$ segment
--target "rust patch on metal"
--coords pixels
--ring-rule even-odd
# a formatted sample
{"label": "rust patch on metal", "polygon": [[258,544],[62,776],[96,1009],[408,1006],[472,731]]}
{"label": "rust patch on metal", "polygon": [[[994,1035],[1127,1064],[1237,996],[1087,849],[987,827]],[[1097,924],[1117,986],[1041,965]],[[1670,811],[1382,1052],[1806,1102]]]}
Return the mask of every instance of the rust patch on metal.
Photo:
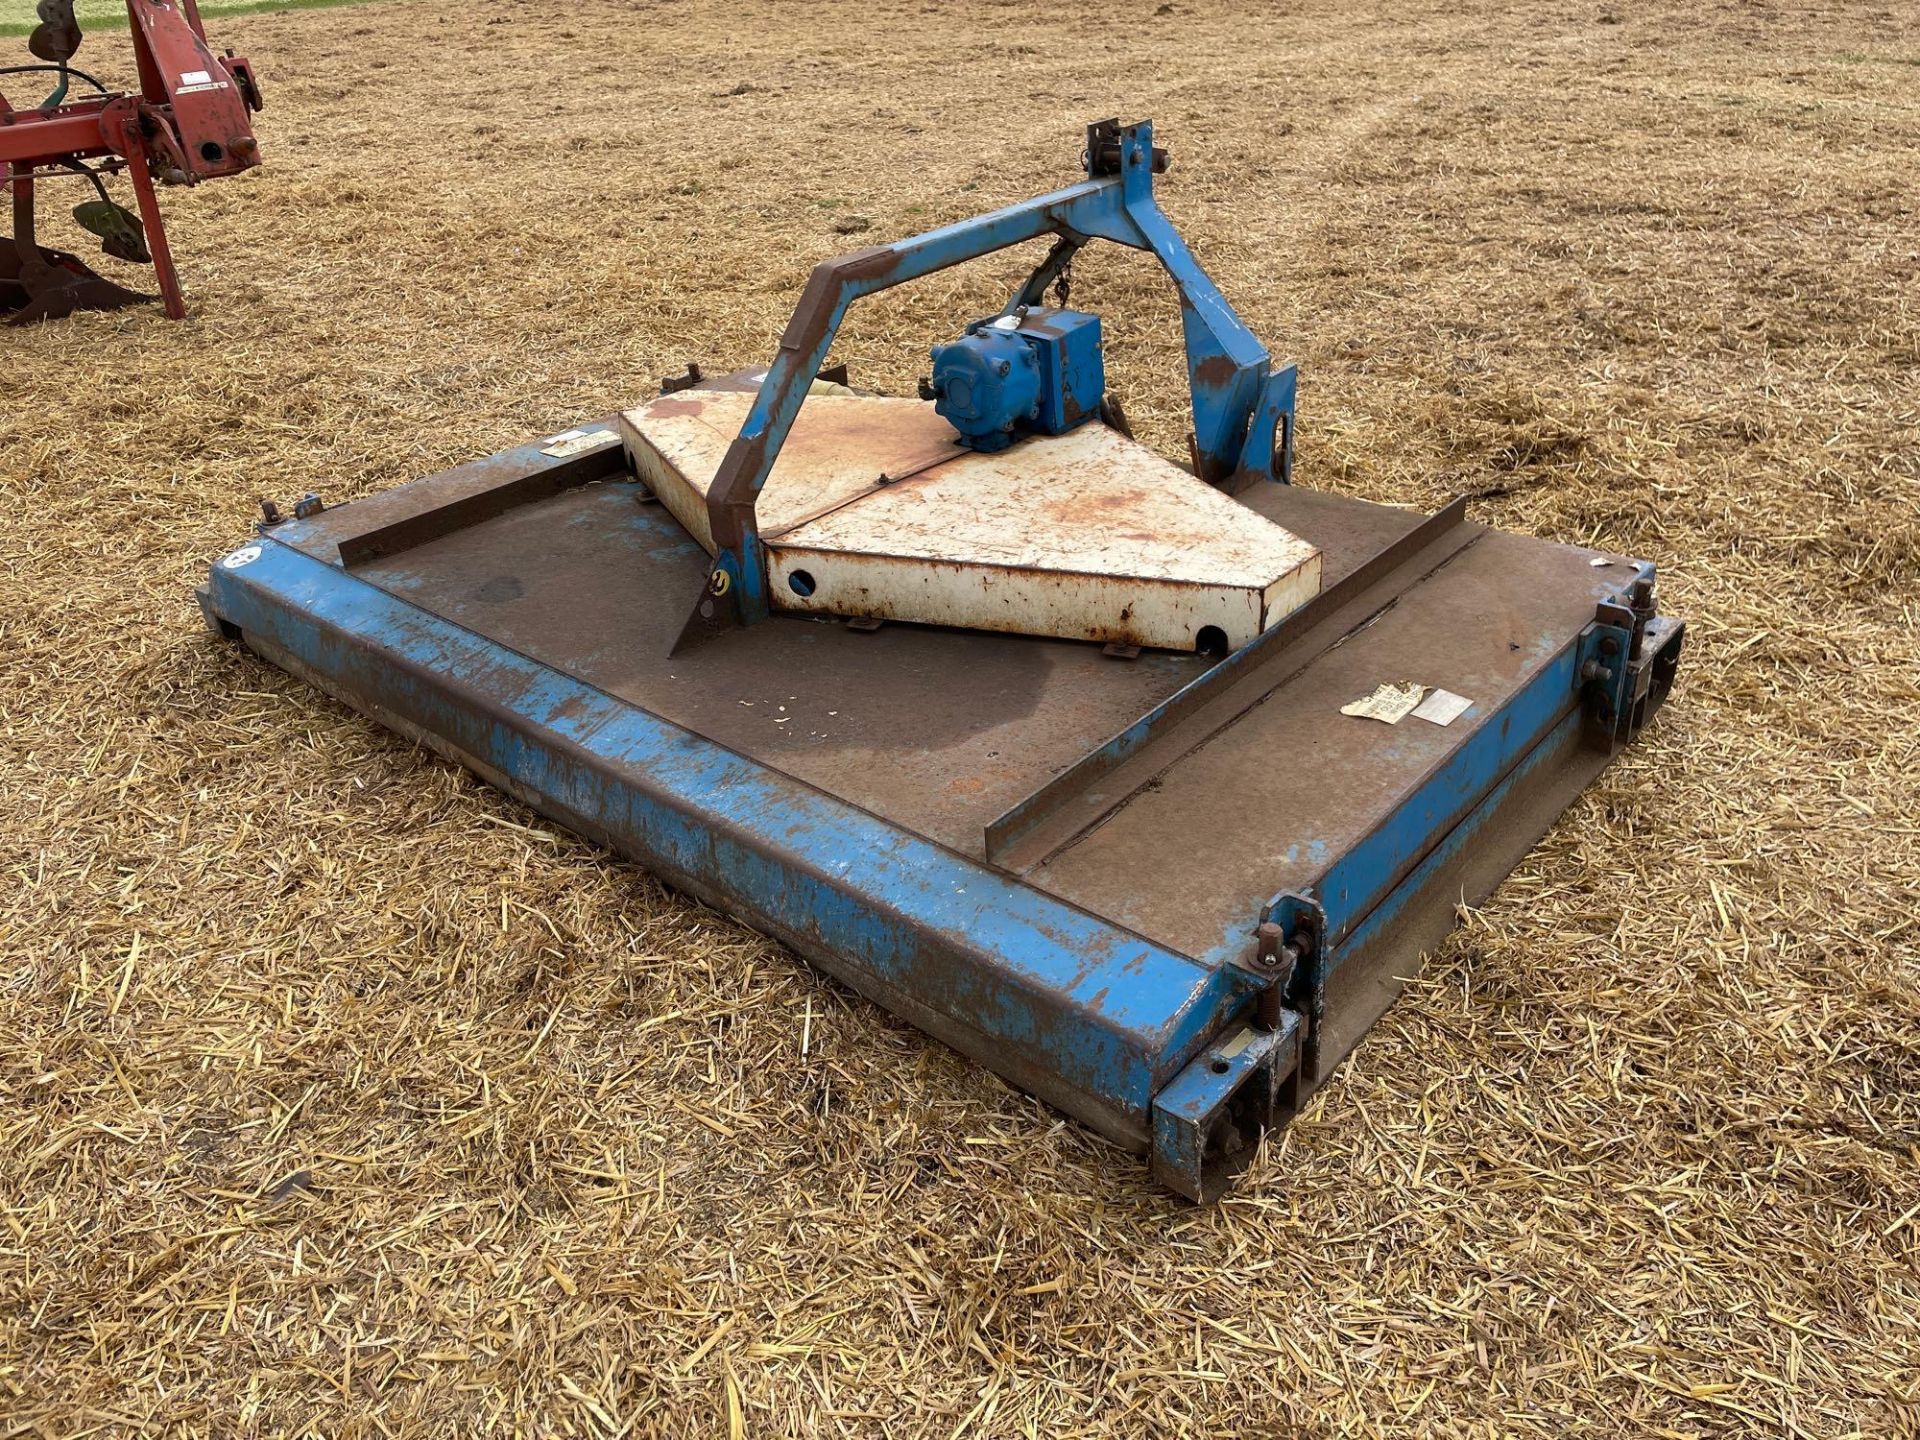
{"label": "rust patch on metal", "polygon": [[903,260],[903,253],[893,246],[871,246],[846,253],[824,264],[831,273],[843,278],[861,280],[883,278],[898,270]]}
{"label": "rust patch on metal", "polygon": [[1241,368],[1226,354],[1216,354],[1207,357],[1194,367],[1194,377],[1203,386],[1209,389],[1222,389],[1235,378]]}
{"label": "rust patch on metal", "polygon": [[[1041,507],[1046,515],[1066,525],[1089,518],[1103,518],[1110,514],[1131,511],[1151,499],[1145,491],[1134,489],[1106,491],[1090,496],[1069,493],[1057,498],[1049,497]],[[1137,531],[1132,533],[1148,541],[1157,540],[1158,536],[1144,535]]]}

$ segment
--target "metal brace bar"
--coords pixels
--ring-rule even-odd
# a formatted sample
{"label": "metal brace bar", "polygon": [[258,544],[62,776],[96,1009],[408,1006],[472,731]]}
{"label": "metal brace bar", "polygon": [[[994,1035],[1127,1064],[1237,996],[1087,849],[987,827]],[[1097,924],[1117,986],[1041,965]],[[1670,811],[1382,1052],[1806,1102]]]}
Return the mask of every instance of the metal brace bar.
{"label": "metal brace bar", "polygon": [[[757,500],[816,374],[854,300],[1044,235],[1055,234],[1076,248],[1096,238],[1147,251],[1160,260],[1180,294],[1193,410],[1195,469],[1211,483],[1235,486],[1256,473],[1286,479],[1293,383],[1291,369],[1270,381],[1267,352],[1214,285],[1154,201],[1152,174],[1165,155],[1154,150],[1150,120],[1126,127],[1104,120],[1088,129],[1087,181],[1012,206],[883,246],[866,248],[823,262],[814,268],[739,434],[724,455],[707,498],[708,519],[717,550],[709,581],[677,643],[677,649],[714,632],[760,621],[770,614],[769,584],[756,513]],[[1028,284],[1049,274],[1054,258],[1068,255],[1057,246]]]}

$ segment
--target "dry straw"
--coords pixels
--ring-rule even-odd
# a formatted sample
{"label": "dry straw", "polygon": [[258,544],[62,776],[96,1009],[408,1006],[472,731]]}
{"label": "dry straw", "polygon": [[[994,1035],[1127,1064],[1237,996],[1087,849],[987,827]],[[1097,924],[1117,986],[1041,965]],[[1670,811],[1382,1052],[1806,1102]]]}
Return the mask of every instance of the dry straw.
{"label": "dry straw", "polygon": [[[0,477],[0,1435],[579,1435],[1892,1436],[1920,1434],[1920,984],[1915,961],[1920,387],[1914,8],[1348,6],[871,4],[823,7],[421,0],[220,21],[264,76],[263,171],[166,199],[196,318],[177,326],[146,310],[6,335]],[[1302,368],[1305,483],[1429,508],[1465,489],[1496,524],[1654,558],[1693,636],[1676,702],[1482,910],[1226,1204],[1194,1211],[1154,1190],[1137,1165],[802,966],[200,630],[189,590],[265,495],[351,498],[635,400],[690,358],[718,368],[764,360],[812,260],[1064,182],[1086,119],[1152,113],[1175,155],[1166,204],[1250,322]],[[1112,369],[1142,434],[1178,454],[1182,423],[1176,311],[1144,264],[1089,252],[1078,295],[1108,318]],[[1000,296],[1014,260],[931,282],[858,311],[844,355],[864,384],[907,394],[927,345]]]}

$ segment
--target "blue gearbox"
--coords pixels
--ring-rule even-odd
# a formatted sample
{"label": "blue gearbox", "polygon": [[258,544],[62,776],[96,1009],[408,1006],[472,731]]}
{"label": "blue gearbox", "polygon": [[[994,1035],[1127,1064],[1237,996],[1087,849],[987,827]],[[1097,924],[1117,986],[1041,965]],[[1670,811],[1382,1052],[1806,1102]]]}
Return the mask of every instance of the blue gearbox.
{"label": "blue gearbox", "polygon": [[975,322],[959,340],[932,347],[932,382],[922,382],[921,396],[936,401],[936,411],[959,431],[962,443],[978,451],[996,451],[1027,433],[1058,435],[1099,414],[1104,397],[1104,370],[1100,324],[1096,314],[1033,305],[991,321]]}
{"label": "blue gearbox", "polygon": [[937,413],[953,425],[966,445],[981,452],[1003,449],[1039,415],[1042,379],[1034,349],[1016,328],[1018,321],[1009,321],[972,327],[960,339],[933,347],[931,391]]}

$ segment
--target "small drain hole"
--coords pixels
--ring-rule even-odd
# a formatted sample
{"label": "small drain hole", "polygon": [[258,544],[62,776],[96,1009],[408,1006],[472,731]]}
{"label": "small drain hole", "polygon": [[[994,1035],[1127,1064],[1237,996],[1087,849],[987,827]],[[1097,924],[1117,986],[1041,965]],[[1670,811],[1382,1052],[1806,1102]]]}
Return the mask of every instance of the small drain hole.
{"label": "small drain hole", "polygon": [[1217,626],[1209,625],[1201,628],[1195,635],[1195,648],[1198,653],[1211,656],[1224,656],[1228,650],[1228,641],[1225,631]]}
{"label": "small drain hole", "polygon": [[793,593],[802,597],[810,596],[815,593],[816,583],[810,572],[800,569],[792,572],[788,579],[788,584]]}

